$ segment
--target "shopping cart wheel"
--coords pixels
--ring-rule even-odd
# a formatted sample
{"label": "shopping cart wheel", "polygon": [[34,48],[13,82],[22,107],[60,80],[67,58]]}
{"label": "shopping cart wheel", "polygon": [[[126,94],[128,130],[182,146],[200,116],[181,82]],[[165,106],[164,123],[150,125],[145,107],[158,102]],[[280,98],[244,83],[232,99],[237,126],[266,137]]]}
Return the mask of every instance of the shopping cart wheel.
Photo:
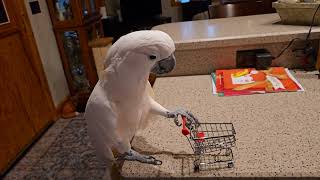
{"label": "shopping cart wheel", "polygon": [[230,168],[234,167],[234,162],[228,162],[228,168]]}
{"label": "shopping cart wheel", "polygon": [[200,171],[200,167],[197,165],[195,165],[194,168],[194,172],[199,172]]}
{"label": "shopping cart wheel", "polygon": [[230,148],[228,149],[227,149],[225,154],[226,156],[230,156],[232,154],[232,150]]}

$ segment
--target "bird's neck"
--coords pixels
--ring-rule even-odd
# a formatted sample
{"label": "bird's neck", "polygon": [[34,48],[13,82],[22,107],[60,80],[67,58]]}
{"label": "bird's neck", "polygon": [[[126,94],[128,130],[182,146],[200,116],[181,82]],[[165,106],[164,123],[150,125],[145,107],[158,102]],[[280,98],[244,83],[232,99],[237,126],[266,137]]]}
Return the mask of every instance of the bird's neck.
{"label": "bird's neck", "polygon": [[146,83],[147,83],[150,71],[150,67],[141,63],[142,64],[136,63],[125,63],[121,64],[116,67],[112,67],[112,66],[107,69],[107,73],[105,75],[107,80],[104,84],[105,88],[108,89],[108,93],[112,91],[112,95],[111,96],[118,100],[141,99],[146,89]]}

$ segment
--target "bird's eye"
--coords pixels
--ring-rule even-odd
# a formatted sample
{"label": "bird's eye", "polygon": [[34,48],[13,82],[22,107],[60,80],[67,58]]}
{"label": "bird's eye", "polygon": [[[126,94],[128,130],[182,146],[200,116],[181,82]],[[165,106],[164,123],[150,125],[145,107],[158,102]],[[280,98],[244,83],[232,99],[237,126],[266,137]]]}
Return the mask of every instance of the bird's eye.
{"label": "bird's eye", "polygon": [[155,55],[151,55],[150,54],[149,59],[153,60],[157,58],[156,57]]}

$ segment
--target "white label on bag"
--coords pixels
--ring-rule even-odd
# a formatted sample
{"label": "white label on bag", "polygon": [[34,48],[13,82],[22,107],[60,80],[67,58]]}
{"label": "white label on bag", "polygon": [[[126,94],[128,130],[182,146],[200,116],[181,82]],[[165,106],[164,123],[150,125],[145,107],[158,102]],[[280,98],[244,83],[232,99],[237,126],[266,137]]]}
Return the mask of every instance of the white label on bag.
{"label": "white label on bag", "polygon": [[251,78],[250,74],[247,75],[238,77],[231,76],[232,80],[232,84],[249,84],[254,82],[252,76]]}
{"label": "white label on bag", "polygon": [[267,79],[272,85],[275,90],[281,89],[285,89],[285,88],[281,82],[280,80],[275,77],[267,75],[267,77],[266,75]]}
{"label": "white label on bag", "polygon": [[254,70],[253,70],[249,73],[254,75],[259,73],[257,72],[259,71]]}

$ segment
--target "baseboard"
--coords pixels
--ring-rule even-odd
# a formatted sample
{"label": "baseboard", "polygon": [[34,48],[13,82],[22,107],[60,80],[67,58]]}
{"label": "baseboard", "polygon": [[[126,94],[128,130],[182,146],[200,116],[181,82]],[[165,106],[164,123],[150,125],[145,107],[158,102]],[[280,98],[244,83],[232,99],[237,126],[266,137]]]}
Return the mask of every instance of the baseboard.
{"label": "baseboard", "polygon": [[67,96],[57,105],[56,110],[56,119],[58,119],[62,117],[62,110],[65,103],[69,100],[70,100],[71,96],[69,95]]}

